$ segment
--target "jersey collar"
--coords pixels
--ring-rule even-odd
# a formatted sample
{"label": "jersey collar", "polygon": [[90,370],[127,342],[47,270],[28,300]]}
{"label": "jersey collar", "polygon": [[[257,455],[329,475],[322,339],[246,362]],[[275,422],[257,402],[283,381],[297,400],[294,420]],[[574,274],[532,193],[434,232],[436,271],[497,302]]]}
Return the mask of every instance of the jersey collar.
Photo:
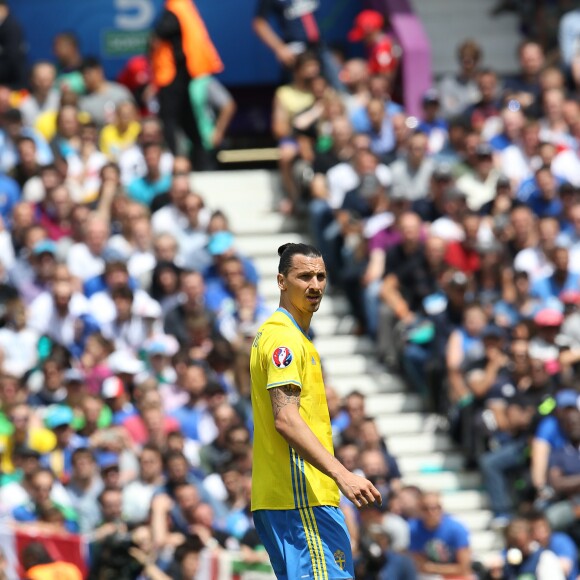
{"label": "jersey collar", "polygon": [[283,307],[279,307],[276,311],[285,314],[291,321],[296,328],[309,340],[311,340],[307,333],[306,334],[303,330],[298,324],[294,318],[291,313],[284,308]]}

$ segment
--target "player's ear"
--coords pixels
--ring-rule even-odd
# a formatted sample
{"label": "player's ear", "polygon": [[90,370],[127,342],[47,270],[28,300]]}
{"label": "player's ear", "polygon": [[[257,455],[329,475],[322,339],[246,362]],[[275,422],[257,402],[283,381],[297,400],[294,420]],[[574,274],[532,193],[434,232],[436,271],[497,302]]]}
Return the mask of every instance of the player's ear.
{"label": "player's ear", "polygon": [[277,281],[279,289],[283,291],[284,290],[286,290],[286,282],[284,276],[280,273],[278,273],[277,277]]}

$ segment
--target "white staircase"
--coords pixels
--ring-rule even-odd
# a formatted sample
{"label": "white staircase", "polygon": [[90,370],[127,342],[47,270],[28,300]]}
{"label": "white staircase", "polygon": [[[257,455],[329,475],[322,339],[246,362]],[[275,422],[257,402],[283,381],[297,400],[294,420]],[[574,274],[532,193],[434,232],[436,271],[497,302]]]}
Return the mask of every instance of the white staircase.
{"label": "white staircase", "polygon": [[[497,548],[499,540],[495,534],[487,529],[492,514],[486,510],[487,500],[481,489],[480,474],[463,471],[463,459],[447,435],[424,431],[426,416],[419,396],[406,392],[405,385],[396,377],[386,373],[373,357],[373,345],[367,337],[356,337],[348,334],[354,322],[347,312],[347,304],[343,298],[326,296],[313,320],[313,329],[316,334],[315,342],[324,364],[329,383],[343,396],[355,389],[366,395],[366,411],[376,417],[380,431],[385,438],[389,449],[398,459],[405,483],[417,485],[423,489],[442,492],[444,508],[466,524],[471,533],[473,550],[476,555],[481,556]],[[259,288],[273,312],[278,304],[278,290],[276,285],[277,249],[283,243],[303,240],[305,236],[296,232],[305,231],[305,225],[284,218],[271,209],[277,205],[277,182],[274,174],[266,171],[237,171],[197,174],[193,179],[194,189],[202,194],[207,206],[213,209],[220,208],[227,214],[236,237],[236,244],[240,251],[253,259],[261,276]]]}
{"label": "white staircase", "polygon": [[493,18],[489,13],[499,0],[412,0],[413,9],[421,19],[431,44],[433,73],[437,76],[457,71],[456,46],[468,38],[476,40],[483,49],[483,66],[491,68],[501,74],[514,73],[517,69],[516,48],[521,39],[518,29],[518,18],[512,13],[503,13]]}

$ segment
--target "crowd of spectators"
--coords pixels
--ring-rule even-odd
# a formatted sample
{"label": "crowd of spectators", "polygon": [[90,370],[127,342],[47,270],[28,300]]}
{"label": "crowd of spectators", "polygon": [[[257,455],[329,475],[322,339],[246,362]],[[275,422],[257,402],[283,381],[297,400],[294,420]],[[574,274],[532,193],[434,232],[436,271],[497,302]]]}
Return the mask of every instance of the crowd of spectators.
{"label": "crowd of spectators", "polygon": [[[247,355],[257,327],[270,313],[257,288],[258,274],[250,259],[239,252],[225,212],[191,189],[192,163],[212,166],[211,156],[181,155],[180,139],[167,131],[179,118],[159,120],[152,86],[136,85],[129,69],[114,83],[96,58],[82,55],[75,36],[66,32],[54,39],[54,53],[24,72],[19,30],[5,2],[0,0],[0,33],[12,28],[10,50],[0,55],[0,521],[33,534],[80,535],[87,546],[89,577],[201,578],[200,554],[235,551],[246,564],[258,567],[268,561],[253,527],[249,501],[252,425]],[[520,72],[506,79],[481,65],[486,59],[476,41],[466,40],[457,49],[459,69],[424,94],[421,117],[411,117],[393,99],[401,51],[378,12],[362,11],[347,38],[365,42],[368,58],[346,59],[321,46],[315,22],[279,9],[269,0],[260,0],[253,28],[288,70],[291,80],[276,90],[271,131],[279,142],[284,214],[305,215],[328,266],[332,292],[345,292],[357,322],[354,332],[374,338],[380,360],[423,397],[434,418],[427,427],[450,431],[465,453],[467,465],[481,471],[494,513],[493,527],[505,529],[506,552],[479,572],[492,578],[512,578],[531,570],[540,578],[577,577],[580,410],[577,372],[580,359],[580,271],[576,264],[580,249],[580,79],[577,52],[571,45],[579,10],[569,11],[561,21],[562,61],[547,64],[542,44],[524,39],[519,48]],[[440,495],[408,485],[356,389],[342,401],[329,383],[327,393],[337,456],[351,471],[359,470],[382,491],[385,503],[360,512],[343,502],[361,578],[469,577],[473,565],[467,529],[444,512]],[[214,110],[213,133],[197,129],[197,138],[211,151],[220,145],[235,110],[228,92],[210,76],[206,105]],[[33,543],[19,556],[28,573],[55,564],[42,545]],[[282,20],[283,38],[267,23],[272,14]],[[0,579],[8,561],[0,552]]]}

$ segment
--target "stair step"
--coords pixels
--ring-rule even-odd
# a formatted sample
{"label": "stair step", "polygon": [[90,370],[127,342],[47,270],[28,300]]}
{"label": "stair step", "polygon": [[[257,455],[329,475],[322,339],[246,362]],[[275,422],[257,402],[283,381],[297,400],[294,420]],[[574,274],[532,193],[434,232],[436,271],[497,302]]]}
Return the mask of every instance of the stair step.
{"label": "stair step", "polygon": [[431,453],[423,455],[403,456],[397,458],[399,466],[404,478],[409,474],[418,473],[429,473],[441,471],[458,471],[463,468],[465,461],[462,454],[458,452],[450,452],[446,453]]}
{"label": "stair step", "polygon": [[[481,477],[479,473],[473,472],[438,472],[440,473],[409,474],[404,477],[405,484],[415,485],[426,491],[448,492],[457,490],[474,489],[478,488],[481,484]],[[389,445],[392,450],[393,436],[389,440]]]}
{"label": "stair step", "polygon": [[367,396],[384,393],[400,393],[399,386],[394,382],[382,384],[373,376],[356,374],[344,376],[334,376],[331,368],[325,367],[326,384],[335,388],[340,397],[344,397],[353,391],[358,391]]}
{"label": "stair step", "polygon": [[355,319],[350,314],[339,318],[333,315],[326,315],[317,313],[312,322],[312,328],[316,337],[330,336],[350,334],[355,326]]}
{"label": "stair step", "polygon": [[[236,247],[242,254],[254,258],[261,256],[268,257],[277,256],[278,247],[286,243],[300,243],[305,241],[304,235],[296,234],[284,234],[276,233],[276,234],[256,236],[247,236],[236,238]],[[275,277],[271,282],[273,286],[277,289]]]}
{"label": "stair step", "polygon": [[466,512],[454,516],[464,525],[465,525],[470,532],[479,531],[489,531],[489,525],[493,517],[493,513],[488,510],[476,510],[478,511]]}
{"label": "stair step", "polygon": [[416,412],[414,413],[405,413],[401,414],[397,413],[381,414],[376,416],[376,423],[381,433],[388,437],[401,434],[415,434],[421,432],[428,415]]}
{"label": "stair step", "polygon": [[361,354],[370,355],[374,353],[375,349],[373,342],[367,337],[361,337],[349,335],[343,336],[330,336],[315,338],[315,345],[322,359],[333,356],[337,356],[353,354]]}
{"label": "stair step", "polygon": [[[292,218],[288,218],[277,213],[267,210],[256,211],[252,219],[249,219],[247,215],[236,211],[230,212],[226,211],[231,230],[236,234],[236,243],[244,237],[257,236],[262,236],[265,234],[278,234],[284,232],[296,232],[296,221]],[[272,255],[276,256],[277,247],[271,249]]]}
{"label": "stair step", "polygon": [[[387,444],[391,453],[396,457],[402,457],[406,455],[420,454],[424,454],[432,452],[444,452],[452,450],[453,444],[447,435],[430,433],[420,433],[422,434],[404,435],[396,435],[388,438]],[[393,397],[396,395],[388,395]]]}
{"label": "stair step", "polygon": [[505,543],[500,533],[490,530],[485,531],[477,531],[470,535],[471,550],[476,554],[487,552],[494,550],[500,550],[504,547]]}
{"label": "stair step", "polygon": [[368,413],[376,417],[379,417],[385,414],[389,414],[398,413],[402,411],[416,412],[422,410],[422,404],[418,395],[414,394],[403,393],[383,394],[368,396],[365,401],[365,407]]}
{"label": "stair step", "polygon": [[322,364],[325,370],[328,368],[332,368],[332,375],[337,376],[357,374],[364,374],[368,372],[372,369],[372,361],[369,360],[367,356],[358,354],[353,354],[351,355],[344,355],[336,357],[333,356],[321,357]]}
{"label": "stair step", "polygon": [[206,205],[212,208],[219,208],[231,215],[235,214],[239,208],[250,210],[254,208],[273,209],[276,195],[276,177],[274,173],[269,171],[229,171],[227,172],[204,172],[194,174],[192,181],[193,189],[203,197]]}
{"label": "stair step", "polygon": [[488,500],[485,493],[473,490],[464,490],[460,491],[455,491],[451,493],[442,495],[442,501],[445,511],[455,514],[460,515],[460,512],[486,509],[488,506]]}

